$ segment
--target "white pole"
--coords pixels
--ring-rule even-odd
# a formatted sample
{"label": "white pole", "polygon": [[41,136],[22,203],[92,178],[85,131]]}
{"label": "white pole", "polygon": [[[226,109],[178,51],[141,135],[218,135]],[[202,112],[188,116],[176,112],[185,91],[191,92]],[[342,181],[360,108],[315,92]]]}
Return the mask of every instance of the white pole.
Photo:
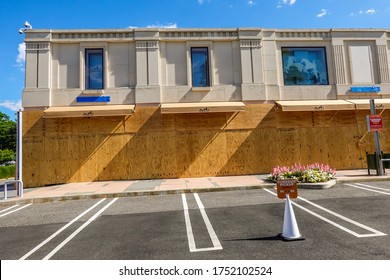
{"label": "white pole", "polygon": [[18,192],[19,196],[23,196],[23,186],[22,179],[23,181],[22,172],[22,133],[23,135],[22,128],[22,110],[17,111],[17,143],[16,158],[17,156],[16,163],[16,180],[20,181]]}

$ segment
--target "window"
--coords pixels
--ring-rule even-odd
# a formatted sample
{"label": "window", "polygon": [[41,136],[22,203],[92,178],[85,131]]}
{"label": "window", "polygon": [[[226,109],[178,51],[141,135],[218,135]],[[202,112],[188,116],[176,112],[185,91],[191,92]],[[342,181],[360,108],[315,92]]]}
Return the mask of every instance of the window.
{"label": "window", "polygon": [[192,75],[192,86],[195,87],[210,87],[209,70],[208,47],[192,47],[191,50]]}
{"label": "window", "polygon": [[327,69],[325,47],[299,48],[286,47],[282,49],[283,70],[284,82],[285,85],[329,85]]}
{"label": "window", "polygon": [[86,89],[102,89],[104,88],[103,61],[103,49],[86,49],[86,74],[85,72],[86,80]]}

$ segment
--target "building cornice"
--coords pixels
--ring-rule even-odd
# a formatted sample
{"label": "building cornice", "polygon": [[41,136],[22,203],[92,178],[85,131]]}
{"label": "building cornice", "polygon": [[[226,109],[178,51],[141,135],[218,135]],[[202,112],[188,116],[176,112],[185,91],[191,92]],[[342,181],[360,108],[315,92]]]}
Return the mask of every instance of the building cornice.
{"label": "building cornice", "polygon": [[56,29],[36,29],[26,30],[25,35],[25,42],[35,43],[40,42],[67,43],[103,41],[160,41],[175,41],[204,40],[219,41],[223,40],[230,41],[235,40],[239,41],[246,40],[328,40],[343,38],[360,39],[383,39],[388,40],[390,37],[390,29],[384,29],[341,28],[331,29],[278,29],[256,28],[177,28],[169,29],[147,28],[125,28],[121,29],[66,29],[62,30]]}

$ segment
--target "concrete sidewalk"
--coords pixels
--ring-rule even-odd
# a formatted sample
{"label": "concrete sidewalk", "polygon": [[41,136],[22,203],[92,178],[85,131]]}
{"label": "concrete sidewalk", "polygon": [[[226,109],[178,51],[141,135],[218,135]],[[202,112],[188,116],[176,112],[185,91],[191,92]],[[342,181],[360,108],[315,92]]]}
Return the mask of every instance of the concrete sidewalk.
{"label": "concrete sidewalk", "polygon": [[[72,183],[36,188],[25,188],[23,197],[18,197],[15,190],[8,190],[8,200],[3,200],[4,188],[2,187],[0,193],[0,206],[31,203],[90,198],[139,196],[153,195],[172,194],[191,192],[205,192],[229,190],[237,190],[254,189],[268,187],[273,187],[276,185],[266,181],[267,174],[261,175],[251,175],[195,178],[166,179],[144,180],[133,180],[115,181],[93,182]],[[390,180],[390,175],[379,176],[373,175],[369,176],[366,169],[361,169],[357,170],[345,170],[337,171],[336,178],[337,183],[379,181]],[[4,180],[1,180],[0,185],[4,185]]]}

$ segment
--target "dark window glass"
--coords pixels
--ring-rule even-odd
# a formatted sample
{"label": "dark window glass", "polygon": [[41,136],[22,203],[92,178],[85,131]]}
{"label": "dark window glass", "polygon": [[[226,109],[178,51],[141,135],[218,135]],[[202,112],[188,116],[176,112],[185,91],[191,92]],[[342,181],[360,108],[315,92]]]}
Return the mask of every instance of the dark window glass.
{"label": "dark window glass", "polygon": [[103,75],[103,49],[87,49],[86,52],[86,89],[103,89],[104,85],[103,80],[104,82]]}
{"label": "dark window glass", "polygon": [[329,85],[327,69],[325,48],[321,47],[315,48],[300,48],[282,48],[283,72],[285,85]]}
{"label": "dark window glass", "polygon": [[210,86],[209,73],[208,49],[207,47],[192,47],[191,50],[192,75],[192,86],[195,87],[206,87]]}

